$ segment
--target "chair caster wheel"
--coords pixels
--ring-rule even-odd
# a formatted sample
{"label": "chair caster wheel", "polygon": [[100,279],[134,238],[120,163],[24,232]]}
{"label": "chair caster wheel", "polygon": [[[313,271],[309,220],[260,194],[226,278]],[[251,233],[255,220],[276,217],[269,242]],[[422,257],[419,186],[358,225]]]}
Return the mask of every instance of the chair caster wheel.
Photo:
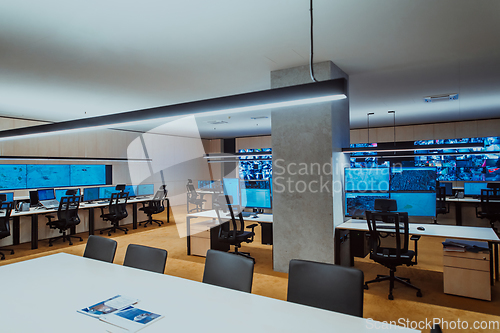
{"label": "chair caster wheel", "polygon": [[71,243],[70,241],[69,245],[73,245],[72,241]]}
{"label": "chair caster wheel", "polygon": [[111,233],[108,233],[108,236],[111,236]]}
{"label": "chair caster wheel", "polygon": [[84,240],[80,237],[79,240],[82,241]]}
{"label": "chair caster wheel", "polygon": [[103,234],[102,230],[101,232],[100,230],[100,234]]}
{"label": "chair caster wheel", "polygon": [[369,289],[368,285],[364,285],[364,289],[367,290]]}
{"label": "chair caster wheel", "polygon": [[5,257],[2,257],[0,260],[5,260]]}
{"label": "chair caster wheel", "polygon": [[125,235],[126,234],[129,232],[125,231]]}
{"label": "chair caster wheel", "polygon": [[394,297],[391,293],[388,297],[389,300],[393,300],[394,298]]}
{"label": "chair caster wheel", "polygon": [[53,246],[53,244],[49,243],[49,247]]}
{"label": "chair caster wheel", "polygon": [[421,291],[417,291],[416,295],[418,296],[416,297],[422,297],[422,295]]}
{"label": "chair caster wheel", "polygon": [[14,254],[14,250],[11,250],[11,254]]}

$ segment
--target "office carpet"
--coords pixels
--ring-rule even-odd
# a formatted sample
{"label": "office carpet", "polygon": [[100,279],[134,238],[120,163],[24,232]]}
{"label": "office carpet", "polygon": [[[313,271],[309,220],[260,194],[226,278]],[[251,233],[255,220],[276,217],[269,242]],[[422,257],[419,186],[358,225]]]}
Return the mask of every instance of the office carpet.
{"label": "office carpet", "polygon": [[[423,297],[419,299],[413,289],[396,285],[393,293],[395,299],[391,301],[387,299],[389,284],[386,282],[371,284],[364,297],[364,317],[380,321],[391,321],[405,325],[410,321],[423,321],[437,318],[450,322],[460,320],[472,325],[476,321],[500,321],[500,286],[498,282],[492,289],[492,302],[443,294],[442,251],[441,242],[445,239],[424,237],[419,242],[418,266],[398,268],[397,275],[410,278],[413,283],[422,289]],[[131,230],[127,236],[120,232],[110,237],[118,241],[118,247],[114,263],[122,265],[127,245],[131,243],[163,248],[169,252],[165,273],[171,275],[198,281],[202,280],[205,258],[186,255],[186,237],[179,237],[185,233],[185,206],[177,206],[172,208],[170,224],[166,224],[161,227],[156,226],[140,227],[136,230]],[[287,274],[272,271],[272,247],[260,244],[260,229],[256,228],[257,235],[254,243],[243,245],[242,250],[250,252],[256,260],[254,280],[252,292],[264,296],[285,300],[287,291]],[[58,242],[49,248],[47,240],[40,240],[38,250],[31,250],[29,242],[8,248],[16,249],[16,255],[6,254],[7,259],[0,262],[0,266],[55,253],[62,252],[78,255],[83,255],[87,235],[82,232],[83,242],[74,241],[74,245]],[[361,269],[365,275],[365,280],[372,279],[378,274],[388,274],[388,269],[365,258],[356,258],[355,267]],[[470,328],[460,332],[493,332],[497,330],[475,330]],[[452,332],[456,330],[449,329],[444,332]],[[165,214],[162,220],[166,220]]]}

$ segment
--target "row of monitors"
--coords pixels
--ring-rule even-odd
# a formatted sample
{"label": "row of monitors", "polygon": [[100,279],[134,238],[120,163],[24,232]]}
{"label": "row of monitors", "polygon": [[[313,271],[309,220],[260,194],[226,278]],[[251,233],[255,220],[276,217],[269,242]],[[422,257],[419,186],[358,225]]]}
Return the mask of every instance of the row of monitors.
{"label": "row of monitors", "polygon": [[242,207],[262,209],[272,209],[272,194],[271,183],[269,180],[257,181],[246,181],[235,178],[224,178],[223,183],[224,193],[233,197],[233,205],[241,205]]}
{"label": "row of monitors", "polygon": [[87,186],[111,184],[112,174],[112,165],[69,165],[55,164],[51,165],[39,164],[0,164],[0,189],[10,190],[17,189],[26,189],[47,188],[77,186]]}
{"label": "row of monitors", "polygon": [[[112,193],[116,193],[121,191],[115,189],[117,186],[105,186],[103,187],[92,187],[83,189],[83,200],[88,202],[98,200],[106,200],[111,198]],[[129,192],[129,197],[142,196],[149,196],[154,194],[154,184],[142,184],[140,185],[126,185],[124,192]],[[60,202],[61,197],[65,196],[68,189],[38,189],[38,200],[49,200],[56,199]],[[81,195],[80,189],[78,187],[76,195]]]}
{"label": "row of monitors", "polygon": [[[464,182],[464,196],[472,196],[472,197],[481,195],[481,190],[483,189],[487,189],[488,187],[486,186],[490,183],[488,182]],[[446,191],[445,192],[447,196],[452,196],[453,194],[452,182],[442,182],[438,185],[441,187],[445,187]]]}
{"label": "row of monitors", "polygon": [[436,192],[436,169],[427,167],[394,167],[392,168],[345,168],[345,190],[349,192]]}
{"label": "row of monitors", "polygon": [[403,212],[407,212],[409,216],[430,217],[434,217],[436,214],[436,194],[431,192],[409,192],[405,193],[399,192],[395,192],[391,193],[346,193],[346,205],[345,212],[346,216],[357,217],[364,217],[367,210],[370,211],[374,210],[374,205],[375,199],[395,199],[397,203],[397,210]]}

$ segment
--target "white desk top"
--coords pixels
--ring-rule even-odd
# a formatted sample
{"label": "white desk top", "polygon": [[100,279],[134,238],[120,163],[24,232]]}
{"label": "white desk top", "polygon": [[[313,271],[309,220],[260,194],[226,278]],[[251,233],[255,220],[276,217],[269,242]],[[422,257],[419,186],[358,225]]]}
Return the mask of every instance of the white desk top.
{"label": "white desk top", "polygon": [[[9,288],[2,289],[2,302],[0,302],[0,319],[2,331],[11,333],[24,332],[80,332],[105,333],[109,325],[94,318],[78,313],[77,310],[113,296],[120,294],[141,299],[136,306],[165,316],[166,317],[140,331],[145,333],[152,332],[232,332],[236,328],[239,333],[272,332],[302,333],[307,332],[367,332],[377,331],[372,324],[383,324],[355,317],[210,285],[175,277],[102,262],[72,255],[62,253],[0,267],[0,275]],[[411,329],[401,329],[396,332],[419,332]],[[242,318],[246,318],[250,325],[241,325]]]}
{"label": "white desk top", "polygon": [[[248,217],[244,217],[244,220],[248,222],[257,222],[272,223],[273,221],[273,215],[271,214],[258,214],[257,218],[251,217],[253,216]],[[215,210],[209,210],[205,211],[189,214],[186,216],[190,217],[211,218],[216,219],[217,217]],[[231,214],[227,213],[227,214],[222,213],[221,218],[225,219],[229,219]]]}
{"label": "white desk top", "polygon": [[[425,224],[409,223],[409,228],[410,234],[415,235],[442,237],[476,240],[479,241],[485,241],[500,242],[500,240],[492,228],[482,227],[459,226],[451,225]],[[353,230],[368,231],[368,226],[366,220],[351,219],[335,227],[339,229]],[[424,227],[425,231],[417,230],[417,227]]]}

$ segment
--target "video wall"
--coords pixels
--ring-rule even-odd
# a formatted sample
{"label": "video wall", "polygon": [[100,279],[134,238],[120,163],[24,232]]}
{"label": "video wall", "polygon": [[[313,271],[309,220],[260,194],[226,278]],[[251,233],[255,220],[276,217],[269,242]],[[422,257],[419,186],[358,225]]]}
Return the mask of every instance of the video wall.
{"label": "video wall", "polygon": [[435,216],[436,210],[436,169],[429,167],[375,167],[371,168],[345,168],[346,215],[353,217],[364,217],[367,210],[374,210],[375,199],[391,198],[397,201],[398,211],[407,212],[409,216]]}
{"label": "video wall", "polygon": [[[377,152],[363,152],[351,153],[351,167],[362,167],[389,166],[398,163],[404,166],[427,167],[436,167],[437,181],[500,181],[500,137],[481,137],[479,138],[471,138],[436,140],[418,140],[413,143],[415,149],[413,156],[402,158],[394,157],[389,159],[382,157],[377,157]],[[468,145],[466,144],[477,145],[477,147],[458,149],[448,149],[442,146],[458,144]],[[364,148],[371,147],[377,147],[377,143],[369,144],[354,144],[350,147]],[[421,149],[432,145],[441,145],[440,149],[429,147],[429,150]]]}
{"label": "video wall", "polygon": [[272,177],[272,148],[264,148],[260,149],[240,149],[238,153],[247,155],[239,155],[239,175],[240,179],[247,180],[261,180],[268,179]]}
{"label": "video wall", "polygon": [[0,190],[30,189],[39,188],[47,188],[77,186],[86,186],[111,184],[112,180],[112,165],[83,165],[39,164],[5,164],[0,166]]}

